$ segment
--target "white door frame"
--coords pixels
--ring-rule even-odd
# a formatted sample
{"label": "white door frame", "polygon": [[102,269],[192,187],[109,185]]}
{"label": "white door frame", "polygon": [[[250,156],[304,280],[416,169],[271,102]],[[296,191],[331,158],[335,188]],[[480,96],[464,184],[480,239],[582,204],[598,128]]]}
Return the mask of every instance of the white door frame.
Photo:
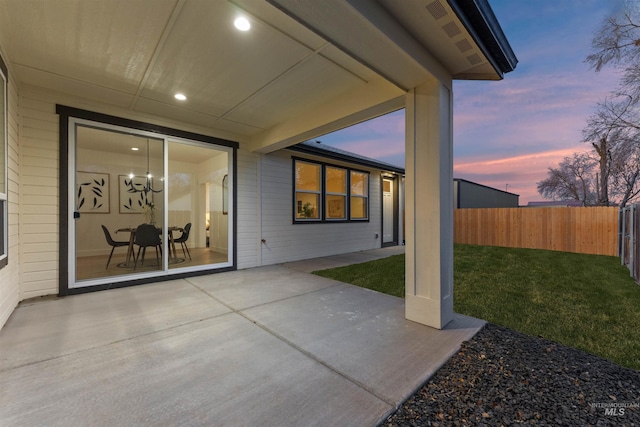
{"label": "white door frame", "polygon": [[[382,175],[381,180],[381,201],[382,199],[381,208],[381,226],[382,246],[393,246],[399,244],[398,233],[399,197],[399,180],[397,175]],[[385,241],[385,231],[386,233],[385,225],[387,221],[385,217],[385,212],[384,181],[390,181],[391,183],[392,204],[391,211],[393,216],[391,228],[392,228],[392,236],[390,241]]]}

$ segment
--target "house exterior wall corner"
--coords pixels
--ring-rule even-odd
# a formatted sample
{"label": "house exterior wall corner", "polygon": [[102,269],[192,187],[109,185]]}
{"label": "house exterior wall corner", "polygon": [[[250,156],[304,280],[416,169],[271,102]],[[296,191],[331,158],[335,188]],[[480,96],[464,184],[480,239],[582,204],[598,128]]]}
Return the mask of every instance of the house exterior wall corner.
{"label": "house exterior wall corner", "polygon": [[21,252],[21,244],[22,240],[20,236],[21,224],[20,215],[21,197],[20,140],[20,131],[21,127],[20,116],[19,87],[12,73],[9,69],[7,106],[8,116],[8,212],[8,230],[7,265],[0,269],[0,328],[4,325],[22,298],[20,288]]}

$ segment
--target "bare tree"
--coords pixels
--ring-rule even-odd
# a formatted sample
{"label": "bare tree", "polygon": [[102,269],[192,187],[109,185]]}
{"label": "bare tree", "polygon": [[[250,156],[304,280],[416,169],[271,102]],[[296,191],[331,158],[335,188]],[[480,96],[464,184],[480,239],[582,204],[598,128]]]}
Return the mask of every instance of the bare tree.
{"label": "bare tree", "polygon": [[596,204],[596,194],[594,184],[595,179],[593,173],[596,163],[592,157],[587,153],[575,153],[570,157],[565,157],[557,168],[549,168],[548,173],[548,177],[544,180],[537,183],[538,191],[543,197],[556,200],[575,200],[580,202],[584,206],[590,206]]}
{"label": "bare tree", "polygon": [[629,95],[615,94],[598,103],[596,107],[596,112],[587,119],[587,126],[583,131],[584,141],[592,141],[598,139],[604,135],[608,136],[615,132],[626,134],[631,132],[640,130],[638,112],[635,103],[637,102]]}
{"label": "bare tree", "polygon": [[635,137],[620,139],[611,151],[611,175],[610,186],[611,196],[619,206],[623,207],[637,199],[640,194],[640,146],[637,135]]}
{"label": "bare tree", "polygon": [[613,204],[624,206],[640,194],[640,31],[640,10],[634,2],[627,2],[617,14],[606,18],[592,40],[593,53],[587,56],[586,61],[598,72],[607,64],[622,70],[622,76],[618,90],[598,105],[596,113],[587,120],[587,126],[583,132],[583,141],[590,143],[593,149],[593,157],[598,162],[597,185],[596,191],[598,204],[606,205]]}
{"label": "bare tree", "polygon": [[591,142],[597,156],[597,158],[599,173],[596,174],[596,189],[597,199],[596,204],[603,206],[610,206],[609,193],[609,180],[611,173],[611,152],[609,148],[610,142],[607,136],[603,136],[596,142]]}
{"label": "bare tree", "polygon": [[[587,119],[587,126],[583,131],[583,141],[589,143],[593,149],[592,155],[598,166],[598,171],[596,175],[596,204],[602,206],[609,206],[613,203],[610,197],[610,188],[613,183],[613,152],[620,153],[619,145],[627,138],[628,133],[633,129],[621,123],[620,115],[624,115],[628,108],[628,103],[621,102],[615,103],[608,99],[598,105],[596,113]],[[617,156],[616,161],[622,161],[623,157]],[[616,162],[617,167],[621,166]]]}
{"label": "bare tree", "polygon": [[607,64],[623,70],[619,88],[603,101],[597,104],[596,112],[588,118],[586,127],[583,131],[583,142],[589,143],[591,150],[567,157],[555,168],[549,168],[547,178],[537,183],[539,193],[547,198],[576,200],[585,206],[592,205],[615,205],[624,206],[640,197],[640,10],[635,2],[627,2],[619,13],[606,19],[592,40],[593,53],[585,59],[598,72]]}
{"label": "bare tree", "polygon": [[615,66],[626,68],[630,65],[637,64],[640,57],[640,21],[639,11],[630,1],[621,12],[613,16],[607,17],[595,35],[592,41],[592,47],[595,52],[587,56],[586,60],[596,71],[600,71],[605,65],[610,63]]}

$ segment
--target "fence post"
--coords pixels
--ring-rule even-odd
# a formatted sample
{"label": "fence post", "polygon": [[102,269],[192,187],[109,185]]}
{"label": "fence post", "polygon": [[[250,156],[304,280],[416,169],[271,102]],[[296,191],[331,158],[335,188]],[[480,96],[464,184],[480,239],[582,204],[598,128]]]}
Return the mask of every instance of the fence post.
{"label": "fence post", "polygon": [[633,234],[631,238],[633,246],[633,265],[632,276],[637,284],[640,277],[639,269],[640,265],[640,261],[638,258],[640,255],[640,251],[638,246],[640,242],[637,235],[640,230],[639,217],[640,219],[640,205],[636,204],[634,205],[633,226]]}
{"label": "fence post", "polygon": [[635,246],[635,241],[634,237],[635,233],[635,205],[630,205],[630,212],[629,243],[629,268],[631,275],[635,279],[634,275],[635,267],[634,269],[635,261],[635,257],[637,252]]}
{"label": "fence post", "polygon": [[626,217],[626,213],[627,207],[622,207],[619,212],[619,220],[620,218],[619,227],[619,254],[621,261],[621,265],[626,265],[625,260],[625,249]]}
{"label": "fence post", "polygon": [[[618,255],[621,259],[622,260],[622,256],[623,250],[622,251],[623,243],[623,234],[624,212],[624,208],[620,208],[618,214]],[[620,262],[623,263],[622,261]]]}

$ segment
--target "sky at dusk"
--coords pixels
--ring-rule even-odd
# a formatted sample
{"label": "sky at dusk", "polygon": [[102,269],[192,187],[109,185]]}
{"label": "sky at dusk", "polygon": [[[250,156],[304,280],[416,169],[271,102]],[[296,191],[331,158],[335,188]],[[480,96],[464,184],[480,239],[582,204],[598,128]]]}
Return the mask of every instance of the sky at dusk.
{"label": "sky at dusk", "polygon": [[[536,183],[546,178],[548,168],[556,166],[565,157],[576,151],[586,151],[589,147],[582,139],[582,130],[597,104],[618,86],[618,73],[609,67],[596,74],[584,61],[591,50],[591,40],[604,18],[620,6],[623,0],[488,0],[519,61],[515,71],[506,74],[504,80],[495,82],[473,81],[454,81],[454,176],[519,194],[521,205],[544,199],[537,192]],[[404,167],[404,109],[319,138],[323,143]]]}

